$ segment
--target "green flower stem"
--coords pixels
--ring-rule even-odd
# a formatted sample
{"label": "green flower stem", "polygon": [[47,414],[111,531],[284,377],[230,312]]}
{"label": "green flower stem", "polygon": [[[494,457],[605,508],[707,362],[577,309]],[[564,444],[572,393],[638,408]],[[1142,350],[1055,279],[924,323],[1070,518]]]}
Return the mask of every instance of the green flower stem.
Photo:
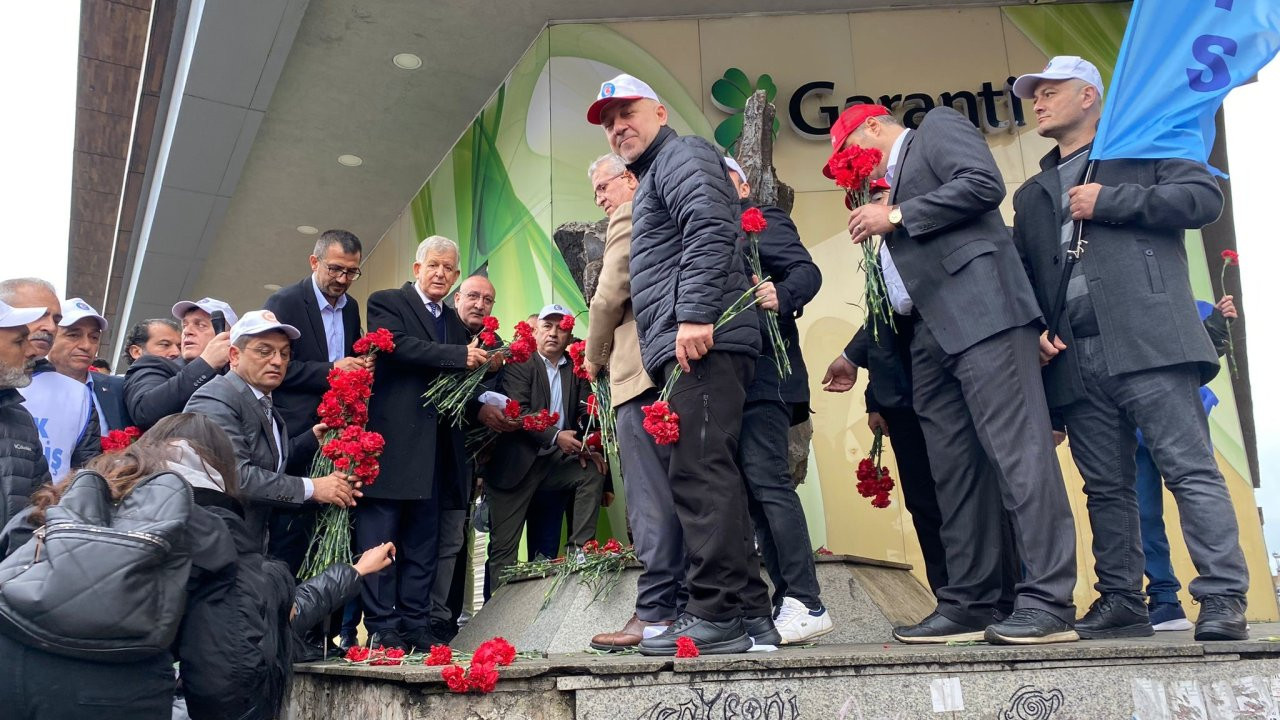
{"label": "green flower stem", "polygon": [[[1225,318],[1227,327],[1227,359],[1230,372],[1233,379],[1238,379],[1238,366],[1237,368],[1234,352],[1234,343],[1232,331],[1233,321],[1229,318]],[[1225,278],[1227,270],[1231,263],[1225,259],[1220,273],[1220,285],[1223,295],[1227,295],[1226,291]]]}
{"label": "green flower stem", "polygon": [[[779,314],[777,310],[764,310],[764,316],[765,326],[773,352],[775,366],[778,371],[780,378],[784,380],[791,375],[792,369],[786,350],[786,344],[781,333],[779,323]],[[749,233],[751,245],[750,262],[754,276],[760,278],[765,277],[760,257],[758,233]]]}
{"label": "green flower stem", "polygon": [[[730,321],[746,309],[757,304],[759,299],[755,297],[756,291],[766,282],[770,281],[770,277],[765,277],[740,295],[734,302],[720,317],[713,326],[713,332]],[[659,396],[659,401],[667,401],[676,382],[683,372],[678,363],[667,380]]]}

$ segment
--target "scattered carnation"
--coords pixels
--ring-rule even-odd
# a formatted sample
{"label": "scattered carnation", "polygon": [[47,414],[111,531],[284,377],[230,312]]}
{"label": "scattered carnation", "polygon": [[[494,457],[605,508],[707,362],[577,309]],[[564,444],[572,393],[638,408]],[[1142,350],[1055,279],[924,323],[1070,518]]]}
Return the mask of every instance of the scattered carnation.
{"label": "scattered carnation", "polygon": [[495,637],[479,645],[473,656],[472,664],[494,664],[502,666],[510,665],[515,660],[516,650],[513,645],[501,637]]}
{"label": "scattered carnation", "polygon": [[452,664],[442,668],[441,675],[445,681],[449,690],[455,693],[465,693],[468,689],[468,685],[466,677],[466,670],[460,665]]}
{"label": "scattered carnation", "polygon": [[405,650],[398,648],[391,648],[387,649],[379,648],[379,650],[371,660],[369,664],[375,666],[396,666],[401,664],[405,655]]}
{"label": "scattered carnation", "polygon": [[432,645],[428,655],[424,661],[424,664],[430,666],[440,666],[452,664],[453,653],[452,649],[447,645],[438,645]]}
{"label": "scattered carnation", "polygon": [[693,639],[687,636],[679,636],[676,641],[676,658],[697,658],[700,653]]}
{"label": "scattered carnation", "polygon": [[352,662],[362,662],[368,659],[370,655],[370,649],[359,645],[349,648],[345,656],[345,660]]}
{"label": "scattered carnation", "polygon": [[496,667],[493,663],[478,663],[473,660],[467,672],[467,686],[469,690],[475,690],[481,693],[490,693],[495,689],[498,678]]}

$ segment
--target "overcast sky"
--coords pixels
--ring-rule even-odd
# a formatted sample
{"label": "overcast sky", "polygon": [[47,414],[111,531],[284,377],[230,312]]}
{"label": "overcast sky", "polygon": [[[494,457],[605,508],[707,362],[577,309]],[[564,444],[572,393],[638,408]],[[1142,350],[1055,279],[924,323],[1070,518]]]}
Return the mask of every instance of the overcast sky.
{"label": "overcast sky", "polygon": [[[10,139],[9,162],[3,190],[6,232],[0,235],[0,250],[6,259],[4,276],[31,275],[47,278],[62,292],[65,284],[73,142],[80,1],[71,0],[5,3],[5,30],[0,35],[0,63],[7,110],[0,114],[0,136]],[[1270,271],[1280,266],[1280,246],[1274,218],[1276,195],[1273,173],[1280,164],[1280,142],[1276,141],[1275,119],[1280,117],[1280,64],[1274,62],[1260,74],[1260,82],[1235,90],[1227,99],[1227,136],[1238,245],[1242,260],[1240,269],[1244,291],[1240,309],[1250,317],[1249,355],[1262,480],[1258,500],[1270,522],[1266,532],[1269,547],[1280,552],[1280,401],[1280,374],[1271,369],[1280,349],[1270,318],[1280,307],[1280,286]]]}

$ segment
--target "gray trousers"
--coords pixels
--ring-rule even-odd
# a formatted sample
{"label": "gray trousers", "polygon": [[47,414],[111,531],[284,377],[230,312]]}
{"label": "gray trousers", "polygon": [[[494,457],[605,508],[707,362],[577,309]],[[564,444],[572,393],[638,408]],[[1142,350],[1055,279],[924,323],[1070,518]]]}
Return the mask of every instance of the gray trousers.
{"label": "gray trousers", "polygon": [[1083,478],[1093,536],[1093,548],[1098,592],[1141,593],[1145,567],[1136,492],[1135,429],[1139,430],[1179,507],[1184,539],[1199,576],[1188,585],[1193,598],[1217,593],[1243,598],[1248,588],[1248,572],[1239,542],[1235,511],[1212,451],[1207,419],[1199,393],[1199,370],[1192,364],[1182,364],[1114,376],[1108,374],[1101,336],[1076,338],[1074,347],[1087,396],[1063,409],[1073,458]]}
{"label": "gray trousers", "polygon": [[503,570],[517,561],[521,533],[533,495],[540,490],[574,490],[573,516],[568,529],[568,545],[579,548],[595,536],[605,479],[591,462],[584,468],[577,457],[564,456],[558,449],[553,452],[536,458],[527,474],[514,488],[502,489],[487,485],[485,490],[490,509],[490,539],[487,572],[491,573],[490,585],[495,591],[501,581]]}
{"label": "gray trousers", "polygon": [[447,624],[454,622],[453,610],[447,605],[459,555],[465,540],[465,525],[469,509],[451,509],[440,511],[438,549],[435,578],[430,597],[430,617],[433,622]]}
{"label": "gray trousers", "polygon": [[637,581],[636,613],[640,620],[647,622],[673,621],[684,608],[688,598],[684,580],[686,560],[682,530],[676,512],[668,474],[670,447],[657,445],[643,428],[643,406],[651,403],[658,397],[655,390],[615,407],[619,449],[628,519],[635,551],[643,570]]}
{"label": "gray trousers", "polygon": [[1074,523],[1055,451],[1038,358],[1038,331],[1030,325],[1007,330],[984,340],[954,356],[944,353],[924,321],[919,321],[910,347],[915,409],[926,441],[942,520],[940,533],[947,556],[948,585],[936,590],[939,613],[956,622],[977,626],[989,625],[1001,591],[1001,503],[1007,510],[1025,573],[1016,587],[1015,609],[1034,608],[1047,611],[1069,623],[1076,619],[1072,595],[1076,579]]}

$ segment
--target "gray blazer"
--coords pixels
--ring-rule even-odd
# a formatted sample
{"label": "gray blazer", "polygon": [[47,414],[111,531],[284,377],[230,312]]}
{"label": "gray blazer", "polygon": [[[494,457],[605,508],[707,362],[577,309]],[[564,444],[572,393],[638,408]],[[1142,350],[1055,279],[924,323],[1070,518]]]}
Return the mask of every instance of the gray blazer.
{"label": "gray blazer", "polygon": [[[1209,381],[1221,368],[1213,345],[1201,320],[1190,285],[1184,229],[1197,229],[1217,219],[1223,207],[1223,195],[1205,166],[1184,159],[1159,160],[1112,160],[1099,162],[1094,180],[1104,186],[1098,195],[1093,220],[1084,224],[1084,237],[1088,242],[1081,263],[1096,313],[1108,372],[1114,375],[1192,362],[1198,367],[1202,384]],[[1051,312],[1061,274],[1060,228],[1062,221],[1057,166],[1059,155],[1056,148],[1041,160],[1042,172],[1031,178],[1014,195],[1014,238],[1044,313]],[[1059,332],[1068,348],[1043,369],[1049,407],[1065,406],[1082,396],[1083,384],[1072,348],[1075,341],[1065,320]]]}
{"label": "gray blazer", "polygon": [[954,355],[995,334],[1039,320],[1042,315],[998,208],[1007,190],[986,141],[968,119],[949,107],[928,111],[918,128],[904,140],[890,202],[901,207],[903,225],[886,237],[890,253],[919,314],[946,354]]}
{"label": "gray blazer", "polygon": [[[204,414],[226,432],[236,453],[241,502],[245,505],[246,525],[255,537],[265,542],[268,513],[271,506],[295,508],[304,502],[304,486],[302,478],[275,471],[280,460],[274,447],[271,425],[264,410],[248,384],[232,371],[208,381],[197,390],[186,404],[185,412]],[[285,424],[278,411],[272,408],[281,434],[284,457],[278,466],[283,468],[287,464],[290,443]]]}

